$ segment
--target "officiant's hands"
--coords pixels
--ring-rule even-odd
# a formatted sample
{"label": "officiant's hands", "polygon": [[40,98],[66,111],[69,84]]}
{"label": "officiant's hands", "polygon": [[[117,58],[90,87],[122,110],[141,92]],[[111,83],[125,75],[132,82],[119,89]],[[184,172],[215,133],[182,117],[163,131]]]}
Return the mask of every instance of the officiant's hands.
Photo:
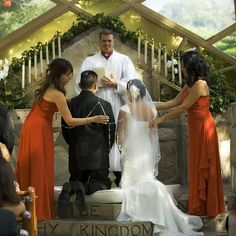
{"label": "officiant's hands", "polygon": [[113,77],[112,73],[110,77],[111,78],[109,78],[105,76],[102,77],[102,82],[105,86],[110,87],[117,88],[117,80]]}

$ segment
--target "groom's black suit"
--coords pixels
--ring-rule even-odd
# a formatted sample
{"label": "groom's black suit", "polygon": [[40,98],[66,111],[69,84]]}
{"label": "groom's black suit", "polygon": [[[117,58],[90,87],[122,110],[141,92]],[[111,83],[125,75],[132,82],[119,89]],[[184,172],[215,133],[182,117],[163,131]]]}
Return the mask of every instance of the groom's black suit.
{"label": "groom's black suit", "polygon": [[88,116],[101,115],[105,115],[109,116],[109,124],[105,124],[91,123],[87,125],[79,126],[72,128],[66,127],[66,123],[62,119],[62,133],[65,140],[69,146],[69,161],[70,183],[77,180],[87,184],[88,186],[86,193],[89,194],[95,191],[89,189],[89,183],[105,184],[106,188],[111,188],[111,183],[108,177],[109,171],[109,149],[113,146],[115,135],[115,122],[114,117],[110,103],[98,97],[90,91],[86,90],[82,90],[80,94],[72,99],[68,104],[72,117],[83,118]]}

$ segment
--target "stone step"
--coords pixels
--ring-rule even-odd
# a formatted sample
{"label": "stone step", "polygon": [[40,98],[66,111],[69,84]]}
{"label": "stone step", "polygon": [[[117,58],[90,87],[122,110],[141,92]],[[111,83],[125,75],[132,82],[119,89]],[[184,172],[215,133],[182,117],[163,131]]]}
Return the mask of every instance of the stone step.
{"label": "stone step", "polygon": [[[51,235],[52,232],[55,235],[82,235],[84,236],[89,235],[104,236],[114,235],[118,236],[151,235],[153,224],[149,222],[117,222],[116,219],[120,212],[122,199],[122,190],[118,188],[114,188],[110,190],[99,191],[90,196],[86,196],[86,208],[84,211],[80,212],[74,202],[75,198],[75,195],[70,198],[70,213],[67,219],[60,219],[44,222],[40,227],[41,235]],[[228,214],[224,214],[214,218],[202,217],[203,223],[204,225],[202,230],[206,236],[222,236],[227,235],[225,228],[225,221]],[[183,212],[186,212],[188,198],[188,194],[182,194],[181,187],[180,185],[174,185],[169,187],[176,199],[179,207]],[[61,187],[57,187],[55,191],[55,203],[57,204],[58,196],[61,190]]]}
{"label": "stone step", "polygon": [[[72,195],[70,199],[70,204],[66,218],[92,219],[99,220],[115,220],[119,214],[121,208],[121,204],[123,196],[123,191],[119,188],[111,188],[113,189],[98,191],[91,195],[86,196],[85,200],[86,202],[86,209],[83,211],[79,211],[79,210],[75,203],[75,195]],[[174,185],[166,185],[167,189],[171,192],[176,199],[180,198],[182,193],[181,189],[181,185],[176,184]],[[58,197],[61,191],[61,186],[55,186],[54,195],[56,208],[57,210],[57,203]],[[59,214],[56,215],[60,216]]]}
{"label": "stone step", "polygon": [[68,219],[54,219],[56,220],[51,220],[44,222],[40,222],[38,226],[38,232],[39,236],[53,235],[56,236],[152,236],[153,226],[150,222],[129,222],[107,221],[88,220]]}
{"label": "stone step", "polygon": [[[56,219],[38,223],[38,230],[39,236],[45,236],[49,235],[60,236],[147,236],[152,235],[153,228],[153,224],[150,222],[120,222],[113,220],[92,220],[78,219],[72,218],[74,219]],[[203,217],[203,221],[204,225],[202,230],[205,236],[225,236],[228,234],[224,228],[224,222],[221,217],[217,217],[213,219],[210,219],[206,217]]]}

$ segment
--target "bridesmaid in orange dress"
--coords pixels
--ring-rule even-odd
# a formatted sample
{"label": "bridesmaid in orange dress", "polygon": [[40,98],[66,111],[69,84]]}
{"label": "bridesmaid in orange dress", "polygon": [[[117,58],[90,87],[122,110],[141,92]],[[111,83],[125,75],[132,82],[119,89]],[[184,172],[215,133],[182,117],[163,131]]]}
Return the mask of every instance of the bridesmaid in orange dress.
{"label": "bridesmaid in orange dress", "polygon": [[188,177],[189,187],[188,210],[188,214],[213,217],[224,212],[225,211],[223,190],[219,152],[217,134],[214,120],[209,110],[209,88],[206,81],[208,69],[204,59],[197,51],[187,51],[182,56],[182,70],[183,74],[186,79],[186,84],[174,99],[155,105],[158,110],[173,108],[167,113],[162,116],[157,117],[154,121],[150,123],[151,127],[156,125],[162,122],[176,117],[187,110],[188,114],[188,130],[189,134],[188,153]]}
{"label": "bridesmaid in orange dress", "polygon": [[27,116],[23,125],[19,147],[16,171],[17,178],[21,189],[27,189],[29,185],[34,187],[37,196],[36,205],[36,212],[38,220],[45,220],[55,218],[54,207],[54,145],[52,124],[54,112],[59,111],[66,123],[70,126],[84,125],[92,122],[101,123],[107,123],[109,118],[106,116],[96,116],[84,118],[73,118],[67,106],[65,85],[71,80],[73,71],[71,63],[65,59],[58,58],[53,60],[48,66],[46,73],[46,77],[41,86],[35,93],[35,101],[31,110]]}

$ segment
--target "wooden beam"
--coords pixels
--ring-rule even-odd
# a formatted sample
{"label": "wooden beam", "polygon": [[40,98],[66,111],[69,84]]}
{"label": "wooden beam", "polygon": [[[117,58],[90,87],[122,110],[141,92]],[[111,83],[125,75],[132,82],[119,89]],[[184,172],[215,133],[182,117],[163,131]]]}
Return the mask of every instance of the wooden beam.
{"label": "wooden beam", "polygon": [[[114,10],[106,14],[108,16],[119,16],[124,13],[130,10],[131,8],[132,7],[122,0],[121,1],[125,3],[121,5],[121,6]],[[130,0],[133,1],[135,3],[141,3],[145,1],[143,0]]]}
{"label": "wooden beam", "polygon": [[131,9],[131,6],[126,4],[124,4],[114,10],[106,14],[106,16],[119,16],[127,11]]}
{"label": "wooden beam", "polygon": [[226,54],[220,50],[214,47],[208,43],[202,38],[174,22],[159,14],[140,4],[138,5],[135,3],[131,2],[127,0],[121,0],[124,2],[131,5],[133,9],[137,12],[142,16],[146,18],[155,24],[158,25],[162,28],[171,32],[175,33],[175,34],[187,39],[197,45],[201,46],[213,54],[221,58],[229,63],[233,65],[236,65],[236,59]]}
{"label": "wooden beam", "polygon": [[45,13],[41,15],[37,18],[26,24],[24,26],[13,32],[7,36],[2,40],[0,40],[0,51],[4,50],[12,45],[16,43],[20,40],[34,32],[35,30],[50,22],[57,17],[58,17],[66,12],[67,10],[64,6],[60,5],[59,5],[57,6],[56,6]]}
{"label": "wooden beam", "polygon": [[77,0],[72,0],[74,1],[69,2],[66,0],[52,0],[53,2],[57,4],[57,6],[56,6],[45,13],[36,18],[10,34],[2,39],[0,39],[0,51],[4,50],[12,45],[13,45],[25,37],[26,37],[31,34],[37,29],[49,23],[56,18],[69,11],[71,11],[75,13],[76,14],[81,14],[86,15],[91,17],[92,15],[84,10],[74,5],[74,4],[78,2]]}
{"label": "wooden beam", "polygon": [[218,33],[206,40],[206,42],[212,45],[213,44],[217,42],[227,36],[231,34],[236,31],[236,23],[233,24],[225,29]]}
{"label": "wooden beam", "polygon": [[231,67],[226,67],[222,69],[219,70],[224,73],[225,72],[231,71],[232,70],[236,70],[236,66],[229,66]]}
{"label": "wooden beam", "polygon": [[187,42],[188,41],[187,38],[183,38],[178,48],[178,50],[180,50],[181,51]]}
{"label": "wooden beam", "polygon": [[69,2],[66,0],[50,0],[56,3],[56,4],[60,4],[63,5],[67,7],[69,11],[71,11],[76,14],[78,15],[79,14],[85,15],[90,17],[93,16],[92,14],[88,12],[83,9],[76,6],[75,4],[79,3],[78,2],[78,0],[73,0]]}
{"label": "wooden beam", "polygon": [[234,14],[235,20],[236,22],[236,0],[234,0],[234,10],[235,16]]}

